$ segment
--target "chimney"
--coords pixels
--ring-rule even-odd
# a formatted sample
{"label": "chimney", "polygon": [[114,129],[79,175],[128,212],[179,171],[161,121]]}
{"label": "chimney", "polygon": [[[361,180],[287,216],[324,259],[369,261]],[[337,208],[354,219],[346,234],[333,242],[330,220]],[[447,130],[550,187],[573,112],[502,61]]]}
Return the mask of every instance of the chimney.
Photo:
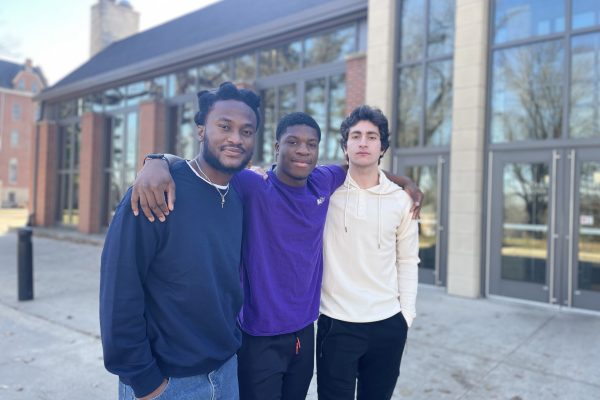
{"label": "chimney", "polygon": [[116,0],[98,0],[98,2],[91,7],[91,28],[90,57],[92,57],[112,43],[125,38],[139,31],[139,13],[134,11],[130,3],[126,0],[122,0],[117,3]]}

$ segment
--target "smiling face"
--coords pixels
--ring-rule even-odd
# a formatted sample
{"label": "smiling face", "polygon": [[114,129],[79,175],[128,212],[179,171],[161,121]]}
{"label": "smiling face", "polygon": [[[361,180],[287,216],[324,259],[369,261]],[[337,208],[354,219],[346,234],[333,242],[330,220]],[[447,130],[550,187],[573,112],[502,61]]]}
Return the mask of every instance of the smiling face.
{"label": "smiling face", "polygon": [[318,158],[319,140],[317,131],[313,128],[306,125],[292,125],[287,128],[275,145],[277,156],[277,161],[276,176],[283,182],[291,186],[301,186],[305,184],[308,177],[315,167]]}
{"label": "smiling face", "polygon": [[198,127],[199,140],[203,141],[202,157],[207,164],[213,169],[223,173],[232,174],[241,170],[247,165],[252,156],[256,137],[256,127],[257,123],[256,116],[251,108],[243,102],[235,100],[221,100],[214,103],[206,118],[205,124]]}
{"label": "smiling face", "polygon": [[366,168],[372,167],[377,168],[380,157],[383,155],[380,132],[377,126],[368,120],[361,120],[349,129],[348,138],[345,149],[350,165],[355,167]]}

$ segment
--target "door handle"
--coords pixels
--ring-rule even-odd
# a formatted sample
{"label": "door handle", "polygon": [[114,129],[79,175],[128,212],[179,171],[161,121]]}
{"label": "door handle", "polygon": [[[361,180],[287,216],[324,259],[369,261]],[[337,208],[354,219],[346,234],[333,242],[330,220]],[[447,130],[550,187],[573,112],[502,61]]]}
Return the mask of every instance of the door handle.
{"label": "door handle", "polygon": [[556,230],[556,187],[557,177],[556,179],[557,164],[560,157],[557,150],[553,150],[552,156],[551,185],[551,211],[550,232],[549,277],[549,303],[556,303],[557,300],[554,295],[554,284],[555,274],[554,270],[555,258],[555,241],[558,237]]}
{"label": "door handle", "polygon": [[570,183],[569,206],[568,244],[567,276],[568,291],[567,289],[567,305],[572,308],[573,296],[573,248],[574,242],[573,238],[574,232],[574,200],[575,178],[576,154],[574,149],[572,149],[568,157],[570,160]]}

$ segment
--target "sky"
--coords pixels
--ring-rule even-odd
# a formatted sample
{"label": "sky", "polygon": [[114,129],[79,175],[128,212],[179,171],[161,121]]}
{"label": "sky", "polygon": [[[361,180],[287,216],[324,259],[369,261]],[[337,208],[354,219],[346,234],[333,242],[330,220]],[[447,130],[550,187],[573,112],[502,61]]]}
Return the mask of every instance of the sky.
{"label": "sky", "polygon": [[[0,0],[0,59],[23,63],[26,58],[31,58],[35,66],[40,66],[50,85],[55,83],[89,59],[90,37],[90,7],[99,0]],[[128,0],[134,9],[140,13],[140,32],[190,12],[194,11],[219,0]]]}

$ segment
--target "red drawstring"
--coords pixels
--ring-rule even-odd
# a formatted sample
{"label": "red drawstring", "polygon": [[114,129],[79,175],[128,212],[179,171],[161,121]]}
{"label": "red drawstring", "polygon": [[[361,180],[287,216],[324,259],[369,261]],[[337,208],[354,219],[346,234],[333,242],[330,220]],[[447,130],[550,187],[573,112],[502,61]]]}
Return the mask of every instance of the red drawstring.
{"label": "red drawstring", "polygon": [[299,353],[299,351],[301,347],[301,343],[299,338],[297,336],[296,339],[296,355],[300,354]]}

